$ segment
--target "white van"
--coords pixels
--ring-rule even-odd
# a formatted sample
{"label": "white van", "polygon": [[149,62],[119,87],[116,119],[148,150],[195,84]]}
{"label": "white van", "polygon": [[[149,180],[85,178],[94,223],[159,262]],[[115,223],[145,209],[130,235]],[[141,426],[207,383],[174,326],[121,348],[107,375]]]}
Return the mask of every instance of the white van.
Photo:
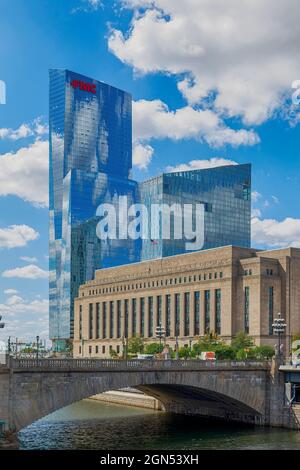
{"label": "white van", "polygon": [[152,354],[138,354],[137,357],[137,359],[142,360],[150,360],[154,359],[154,355]]}

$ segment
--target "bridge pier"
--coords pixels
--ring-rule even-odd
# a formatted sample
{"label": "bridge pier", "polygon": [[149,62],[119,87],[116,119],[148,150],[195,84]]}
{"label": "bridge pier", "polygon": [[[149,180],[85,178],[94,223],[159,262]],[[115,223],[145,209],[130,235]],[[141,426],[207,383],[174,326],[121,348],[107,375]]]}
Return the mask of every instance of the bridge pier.
{"label": "bridge pier", "polygon": [[19,441],[16,433],[6,432],[1,436],[0,437],[0,450],[12,450],[19,449]]}
{"label": "bridge pier", "polygon": [[11,425],[10,421],[11,415],[10,411],[11,409],[11,402],[12,398],[11,393],[11,375],[9,369],[5,368],[6,367],[1,366],[0,371],[0,436],[7,432],[11,430]]}

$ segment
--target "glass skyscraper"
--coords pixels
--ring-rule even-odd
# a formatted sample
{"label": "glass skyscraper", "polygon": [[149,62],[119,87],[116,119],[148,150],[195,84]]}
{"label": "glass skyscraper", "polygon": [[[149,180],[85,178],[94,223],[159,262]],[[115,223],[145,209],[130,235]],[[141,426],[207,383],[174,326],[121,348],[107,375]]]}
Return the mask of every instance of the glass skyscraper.
{"label": "glass skyscraper", "polygon": [[[201,204],[204,208],[204,243],[202,249],[206,249],[229,245],[244,247],[250,247],[251,241],[251,165],[246,163],[241,165],[232,165],[208,169],[166,173],[141,183],[140,184],[140,198],[148,208],[148,214],[152,203],[165,204],[170,207],[176,203],[182,207],[186,204]],[[180,254],[186,252],[185,239],[174,239],[174,225],[176,221],[171,212],[170,239],[162,239],[162,220],[149,220],[149,227],[159,223],[158,231],[160,236],[155,240],[150,238],[142,241],[141,259],[146,260]]]}
{"label": "glass skyscraper", "polygon": [[137,242],[130,240],[112,240],[102,241],[96,237],[96,208],[103,202],[118,204],[118,197],[126,195],[130,205],[138,199],[138,184],[130,179],[132,164],[132,99],[130,94],[103,83],[67,70],[50,70],[50,264],[50,338],[56,341],[57,348],[65,346],[65,340],[73,337],[73,304],[79,285],[93,278],[95,269],[138,261],[140,254]]}
{"label": "glass skyscraper", "polygon": [[158,223],[158,235],[155,239],[137,240],[128,239],[100,240],[95,231],[100,218],[96,216],[97,207],[103,203],[111,203],[118,209],[119,197],[126,196],[128,206],[141,202],[150,210],[151,204],[201,204],[204,208],[204,249],[227,245],[250,247],[251,189],[251,166],[247,164],[164,174],[141,183],[131,180],[132,160],[132,99],[130,94],[103,83],[67,70],[50,70],[50,262],[50,336],[56,349],[64,349],[68,340],[73,338],[74,300],[77,295],[79,286],[94,278],[94,270],[178,254],[186,252],[185,239],[173,240],[174,222],[171,218],[171,239],[163,240],[161,221],[149,220],[150,227]]}

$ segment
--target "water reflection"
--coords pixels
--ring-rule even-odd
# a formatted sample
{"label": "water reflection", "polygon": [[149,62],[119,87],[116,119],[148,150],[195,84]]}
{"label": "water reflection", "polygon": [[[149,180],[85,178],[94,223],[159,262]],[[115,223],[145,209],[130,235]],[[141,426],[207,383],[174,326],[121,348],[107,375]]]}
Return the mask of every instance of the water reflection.
{"label": "water reflection", "polygon": [[268,429],[202,420],[198,417],[171,415],[153,411],[100,403],[93,400],[85,400],[65,408],[33,424],[19,433],[20,449],[92,449],[105,450],[128,449],[192,449],[300,449],[300,432],[278,429]]}

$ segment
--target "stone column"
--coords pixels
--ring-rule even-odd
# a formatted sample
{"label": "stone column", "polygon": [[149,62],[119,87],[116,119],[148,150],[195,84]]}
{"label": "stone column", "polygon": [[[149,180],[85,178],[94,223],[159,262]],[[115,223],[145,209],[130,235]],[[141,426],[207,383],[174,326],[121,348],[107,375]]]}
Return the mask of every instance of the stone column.
{"label": "stone column", "polygon": [[162,294],[162,326],[166,332],[166,298],[165,294]]}
{"label": "stone column", "polygon": [[92,312],[93,316],[93,338],[91,339],[97,339],[97,316],[96,307],[96,303],[93,303],[93,308]]}
{"label": "stone column", "polygon": [[100,310],[100,334],[99,336],[102,341],[103,338],[103,321],[104,323],[103,316],[103,302],[100,302],[99,308]]}
{"label": "stone column", "polygon": [[133,318],[132,311],[132,298],[129,298],[128,303],[128,312],[129,310],[128,319],[128,337],[131,338],[132,338],[133,334],[132,322]]}
{"label": "stone column", "polygon": [[157,304],[158,300],[157,299],[157,295],[153,295],[153,334],[155,335],[157,324],[158,326],[157,319],[158,313]]}
{"label": "stone column", "polygon": [[149,301],[148,296],[145,296],[145,317],[144,315],[145,321],[144,329],[145,331],[145,338],[149,338]]}
{"label": "stone column", "polygon": [[195,304],[194,299],[195,301],[195,296],[194,291],[191,291],[190,294],[190,328],[189,335],[192,337],[196,336],[195,335]]}
{"label": "stone column", "polygon": [[137,317],[137,335],[141,337],[141,297],[139,297],[136,299]]}
{"label": "stone column", "polygon": [[200,292],[200,336],[204,336],[205,334],[205,292],[206,291],[202,290]]}
{"label": "stone column", "polygon": [[124,338],[125,334],[125,300],[123,299],[121,299],[121,337]]}
{"label": "stone column", "polygon": [[115,300],[113,301],[114,309],[114,321],[113,338],[116,339],[117,339],[118,335],[117,333],[118,319],[117,302],[117,300]]}
{"label": "stone column", "polygon": [[88,313],[89,306],[88,302],[84,303],[83,302],[82,313],[82,338],[83,340],[87,340],[88,338],[88,321],[89,323],[88,316],[89,311]]}
{"label": "stone column", "polygon": [[210,292],[210,331],[215,332],[216,332],[216,293],[215,289],[211,289]]}
{"label": "stone column", "polygon": [[180,307],[180,331],[179,335],[180,337],[184,337],[185,335],[185,298],[185,293],[183,292],[180,293],[180,298],[179,303]]}
{"label": "stone column", "polygon": [[110,301],[107,302],[106,313],[106,325],[107,323],[106,330],[106,335],[107,339],[110,339],[110,328],[111,324],[110,319]]}
{"label": "stone column", "polygon": [[170,329],[170,335],[171,337],[175,337],[175,294],[171,294],[170,297],[170,310],[171,314]]}

